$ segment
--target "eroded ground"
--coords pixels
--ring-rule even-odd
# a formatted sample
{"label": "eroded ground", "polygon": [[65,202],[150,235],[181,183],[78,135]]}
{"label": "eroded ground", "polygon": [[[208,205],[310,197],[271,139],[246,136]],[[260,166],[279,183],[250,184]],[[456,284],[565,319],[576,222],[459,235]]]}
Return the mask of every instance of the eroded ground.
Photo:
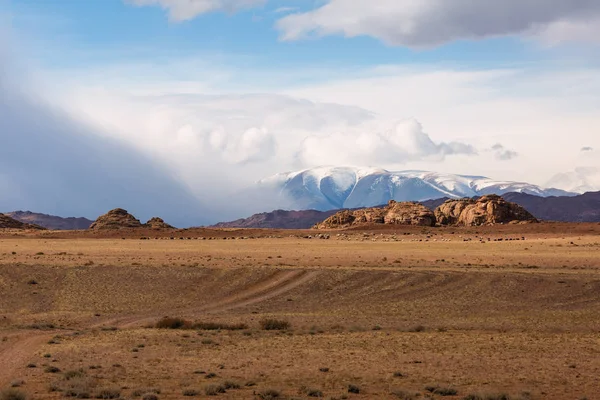
{"label": "eroded ground", "polygon": [[[545,224],[471,229],[420,229],[332,232],[330,240],[304,238],[316,232],[288,231],[220,231],[200,230],[109,234],[71,233],[3,234],[0,238],[0,389],[14,385],[35,399],[96,396],[138,398],[154,391],[159,399],[202,398],[220,386],[231,386],[217,398],[254,399],[273,389],[283,398],[308,398],[322,394],[326,398],[464,398],[470,394],[511,394],[511,398],[562,399],[600,399],[600,225]],[[248,327],[240,330],[158,329],[150,327],[165,316],[226,325],[244,324]],[[287,321],[292,327],[282,331],[264,331],[259,323],[267,317]],[[426,386],[457,390],[455,395],[430,394]],[[360,393],[348,393],[349,385],[355,385]]]}

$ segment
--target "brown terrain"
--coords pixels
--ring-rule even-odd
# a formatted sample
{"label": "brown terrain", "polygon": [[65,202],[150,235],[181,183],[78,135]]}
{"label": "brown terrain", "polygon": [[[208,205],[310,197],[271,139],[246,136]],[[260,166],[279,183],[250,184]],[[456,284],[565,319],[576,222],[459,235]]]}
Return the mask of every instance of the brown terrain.
{"label": "brown terrain", "polygon": [[46,231],[7,229],[0,231],[0,386],[37,399],[87,398],[178,399],[186,397],[236,399],[305,399],[319,397],[331,399],[599,399],[600,379],[600,224],[555,223],[455,226],[360,225],[344,230],[192,229],[158,229],[134,223],[125,211],[99,221],[123,220],[124,229],[91,229],[87,231]]}
{"label": "brown terrain", "polygon": [[24,223],[36,225],[49,229],[64,230],[77,230],[88,229],[93,221],[83,218],[79,218],[69,217],[67,218],[28,211],[13,211],[15,212],[5,213],[12,218]]}

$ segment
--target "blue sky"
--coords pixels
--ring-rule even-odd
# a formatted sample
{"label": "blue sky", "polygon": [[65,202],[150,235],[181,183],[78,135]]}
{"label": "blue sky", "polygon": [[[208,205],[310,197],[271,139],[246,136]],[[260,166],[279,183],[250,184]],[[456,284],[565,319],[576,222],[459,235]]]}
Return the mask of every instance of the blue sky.
{"label": "blue sky", "polygon": [[249,57],[257,64],[285,67],[291,65],[295,67],[320,65],[365,67],[369,65],[443,63],[466,67],[486,67],[555,60],[561,62],[554,49],[541,47],[513,36],[482,39],[453,41],[440,46],[414,49],[386,44],[376,38],[365,36],[348,39],[338,35],[290,42],[280,40],[280,33],[275,28],[276,21],[290,12],[276,12],[283,7],[298,7],[293,12],[304,9],[309,1],[272,1],[260,7],[232,12],[210,12],[188,21],[174,22],[165,17],[165,11],[158,6],[141,7],[118,0],[95,0],[85,1],[63,0],[2,0],[1,9],[16,30],[48,67],[111,63],[127,60],[144,59],[158,60],[173,57],[188,57],[194,55],[235,55]]}
{"label": "blue sky", "polygon": [[[4,98],[24,95],[23,105],[42,104],[73,121],[67,128],[91,140],[110,140],[134,150],[180,184],[185,194],[213,204],[268,175],[329,164],[382,167],[392,170],[417,169],[486,176],[500,180],[518,180],[575,191],[600,190],[600,2],[590,0],[453,0],[51,0],[0,0],[0,59],[6,67],[0,74]],[[17,180],[0,170],[0,187]],[[12,134],[19,134],[18,123],[13,121]]]}

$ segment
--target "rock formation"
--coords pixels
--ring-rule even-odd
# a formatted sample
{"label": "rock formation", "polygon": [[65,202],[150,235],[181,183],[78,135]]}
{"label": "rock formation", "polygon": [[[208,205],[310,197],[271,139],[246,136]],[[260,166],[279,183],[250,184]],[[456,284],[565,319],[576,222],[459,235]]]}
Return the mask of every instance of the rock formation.
{"label": "rock formation", "polygon": [[174,229],[174,227],[166,223],[165,223],[163,219],[156,217],[152,217],[145,225],[144,223],[144,227],[155,229]]}
{"label": "rock formation", "polygon": [[430,209],[418,203],[412,202],[398,202],[391,200],[386,207],[376,208],[368,208],[356,210],[345,210],[338,212],[321,223],[315,225],[314,229],[330,229],[345,228],[358,225],[380,224],[399,225],[428,226],[434,226],[436,222],[434,214]]}
{"label": "rock formation", "polygon": [[14,219],[7,215],[0,213],[0,229],[18,229],[22,230],[25,229],[29,229],[44,230],[45,228],[36,225],[24,223],[15,219]]}
{"label": "rock formation", "polygon": [[123,209],[118,208],[108,212],[107,214],[101,216],[88,228],[94,230],[113,229],[136,228],[141,228],[142,226],[141,222],[132,215]]}
{"label": "rock formation", "polygon": [[435,211],[435,216],[439,225],[473,226],[503,224],[525,222],[537,222],[535,217],[522,207],[514,203],[508,202],[501,197],[496,195],[488,195],[475,199],[469,199],[449,200],[440,206]]}

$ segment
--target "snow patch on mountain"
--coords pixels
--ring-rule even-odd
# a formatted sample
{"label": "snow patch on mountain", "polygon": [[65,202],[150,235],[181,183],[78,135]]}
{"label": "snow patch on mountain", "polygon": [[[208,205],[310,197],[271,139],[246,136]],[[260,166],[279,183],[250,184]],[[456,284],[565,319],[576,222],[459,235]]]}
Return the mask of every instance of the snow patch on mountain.
{"label": "snow patch on mountain", "polygon": [[422,201],[444,197],[459,198],[495,194],[501,195],[510,192],[520,192],[544,197],[551,196],[568,196],[576,194],[558,189],[547,189],[539,186],[521,182],[497,181],[481,176],[470,176],[421,171],[389,171],[378,168],[366,168],[327,166],[279,174],[260,180],[256,189],[263,191],[272,190],[279,196],[281,206],[286,208],[328,210],[334,209],[368,207],[384,204],[390,200],[403,201]]}

